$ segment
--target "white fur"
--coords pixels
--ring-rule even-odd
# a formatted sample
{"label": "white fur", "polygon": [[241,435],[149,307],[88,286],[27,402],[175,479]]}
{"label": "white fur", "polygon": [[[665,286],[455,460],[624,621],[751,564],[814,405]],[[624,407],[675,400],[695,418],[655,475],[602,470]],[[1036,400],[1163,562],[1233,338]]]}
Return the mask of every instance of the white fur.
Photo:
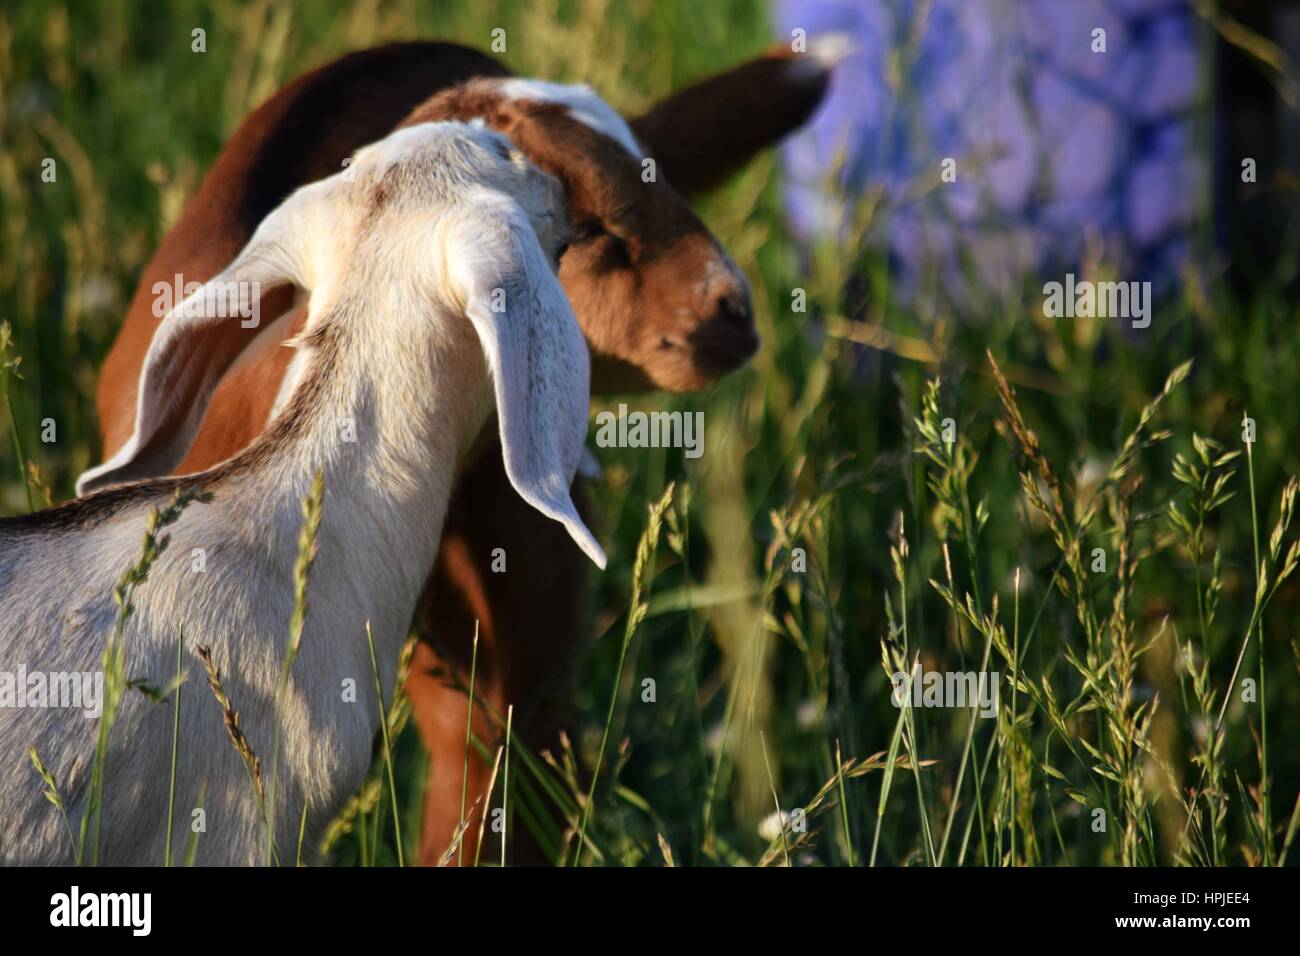
{"label": "white fur", "polygon": [[592,129],[617,141],[635,158],[642,159],[646,154],[623,118],[619,115],[586,84],[563,84],[528,78],[512,78],[501,82],[501,92],[509,99],[532,100],[565,105],[573,117]]}
{"label": "white fur", "polygon": [[[310,360],[299,381],[323,381],[323,391],[277,454],[221,476],[195,476],[215,493],[214,502],[193,504],[170,530],[171,543],[136,594],[124,641],[127,676],[163,688],[171,678],[182,633],[187,680],[182,693],[173,847],[180,854],[200,806],[207,820],[196,846],[200,863],[261,863],[266,836],[242,761],[233,749],[193,648],[208,644],[268,786],[276,699],[293,600],[292,578],[301,518],[298,503],[320,468],[326,489],[304,636],[285,699],[275,826],[281,861],[293,860],[304,803],[308,853],[367,771],[379,714],[364,626],[371,623],[385,698],[392,690],[397,654],[436,550],[455,467],[496,405],[510,478],[523,497],[562,522],[600,566],[605,558],[567,498],[587,425],[588,351],[553,271],[555,251],[567,227],[559,184],[524,161],[498,134],[452,122],[406,128],[361,151],[349,172],[302,189],[269,216],[234,263],[214,281],[255,277],[296,283],[312,294],[302,348],[321,330],[340,336],[333,369],[314,378]],[[142,482],[90,527],[30,527],[13,518],[0,524],[0,670],[96,671],[115,616],[112,589],[137,558],[148,513],[171,497],[158,482]],[[67,803],[74,833],[86,808],[97,726],[77,709],[0,709],[0,863],[67,863],[73,850],[57,811],[44,799],[25,752],[34,745]],[[160,864],[164,854],[173,710],[128,689],[112,734],[107,766],[100,860],[117,864]],[[142,458],[169,460],[183,453],[208,396],[202,354],[185,344],[215,320],[172,314],[161,325],[142,372],[137,428],[125,452],[82,478],[89,488],[128,477]],[[487,294],[505,288],[506,312],[492,312]],[[388,199],[376,209],[372,190],[383,180]],[[207,571],[194,572],[196,549],[203,549]],[[348,680],[355,686],[356,702],[342,700]]]}
{"label": "white fur", "polygon": [[[511,99],[524,99],[561,104],[567,107],[574,118],[600,133],[616,140],[638,161],[646,156],[646,150],[637,140],[625,120],[586,84],[561,84],[543,80],[526,78],[510,78],[499,82],[503,95]],[[296,361],[291,364],[279,386],[271,414],[272,418],[281,411],[291,396],[303,367],[301,362]],[[277,315],[267,316],[269,323],[281,323],[275,327],[283,329],[283,321],[297,309],[300,303],[296,300],[287,310]],[[468,121],[474,128],[486,128],[484,119],[476,116]],[[251,350],[240,358],[240,365],[252,359],[257,353]],[[154,469],[153,474],[163,474],[165,470]]]}

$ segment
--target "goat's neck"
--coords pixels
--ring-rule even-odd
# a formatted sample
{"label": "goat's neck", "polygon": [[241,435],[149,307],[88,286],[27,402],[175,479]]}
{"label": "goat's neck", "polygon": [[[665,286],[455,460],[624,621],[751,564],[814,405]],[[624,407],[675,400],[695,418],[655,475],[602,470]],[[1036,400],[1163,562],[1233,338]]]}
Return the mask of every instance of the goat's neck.
{"label": "goat's neck", "polygon": [[300,505],[318,470],[324,476],[325,494],[313,580],[345,583],[349,593],[366,602],[377,640],[400,642],[436,552],[456,467],[491,411],[491,393],[481,352],[464,318],[402,311],[402,302],[391,301],[339,322],[322,323],[322,332],[307,335],[305,347],[313,350],[292,399],[261,440],[245,453],[251,465],[235,493],[249,505],[250,517],[279,538],[275,548],[290,568],[302,520]]}

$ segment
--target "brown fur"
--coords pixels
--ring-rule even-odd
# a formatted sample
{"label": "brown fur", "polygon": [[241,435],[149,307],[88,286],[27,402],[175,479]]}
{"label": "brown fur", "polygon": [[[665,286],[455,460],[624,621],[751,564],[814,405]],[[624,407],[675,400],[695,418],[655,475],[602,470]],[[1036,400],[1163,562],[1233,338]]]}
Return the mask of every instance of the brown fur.
{"label": "brown fur", "polygon": [[828,87],[829,72],[792,53],[788,45],[777,44],[763,55],[672,95],[630,125],[640,141],[655,144],[654,152],[670,180],[687,195],[714,188],[739,169],[750,156],[776,141],[809,119]]}
{"label": "brown fur", "polygon": [[[701,289],[692,279],[701,256],[714,254],[713,240],[669,184],[691,191],[710,186],[808,117],[825,91],[826,75],[776,52],[678,93],[631,125],[659,166],[659,183],[641,183],[639,159],[545,103],[502,102],[487,83],[441,92],[472,78],[506,74],[497,61],[471,50],[443,43],[406,43],[354,53],[293,81],[250,115],[226,145],[203,184],[144,271],[121,332],[104,365],[98,395],[106,458],[126,441],[133,427],[138,375],[158,320],[151,312],[152,284],[182,273],[186,281],[206,281],[233,257],[262,218],[295,187],[338,171],[345,157],[404,121],[440,111],[489,116],[533,162],[563,178],[581,235],[561,260],[560,277],[593,351],[593,390],[604,392],[652,387],[685,390],[704,387],[743,362],[754,348],[747,304],[736,289]],[[437,645],[421,644],[407,687],[431,765],[420,860],[435,863],[458,825],[467,702],[455,685],[467,682],[474,621],[479,621],[478,692],[494,712],[514,704],[516,733],[532,749],[555,748],[559,732],[571,724],[571,662],[580,649],[587,560],[558,525],[527,506],[510,487],[495,440],[488,440],[458,478],[434,571],[415,623]],[[264,428],[292,352],[273,346],[223,379],[180,474],[208,467],[248,446]],[[471,860],[491,762],[471,758],[468,805],[478,807],[465,838],[465,856]],[[265,322],[289,308],[291,289],[268,290],[261,303]],[[510,841],[518,862],[541,862],[518,821]],[[500,739],[495,725],[479,712],[474,728],[486,742]],[[508,573],[489,572],[491,550],[506,549]],[[300,331],[305,315],[299,310],[286,325],[285,338]],[[580,487],[573,497],[590,525]]]}
{"label": "brown fur", "polygon": [[562,105],[505,99],[493,80],[476,80],[435,95],[415,110],[402,124],[480,117],[507,136],[536,165],[560,179],[568,197],[570,218],[579,234],[560,262],[560,277],[589,342],[593,359],[593,391],[606,392],[649,388],[688,391],[704,388],[748,360],[758,345],[752,325],[747,289],[722,276],[708,282],[702,267],[722,254],[717,242],[663,176],[644,183],[640,157],[630,155],[623,146],[570,116]]}

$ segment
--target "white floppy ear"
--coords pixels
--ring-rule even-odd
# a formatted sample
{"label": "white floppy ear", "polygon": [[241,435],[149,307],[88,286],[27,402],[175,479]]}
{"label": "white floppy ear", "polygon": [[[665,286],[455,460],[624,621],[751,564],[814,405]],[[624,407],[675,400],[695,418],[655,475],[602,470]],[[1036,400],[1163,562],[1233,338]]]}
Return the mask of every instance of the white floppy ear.
{"label": "white floppy ear", "polygon": [[311,289],[310,243],[320,239],[315,220],[331,189],[329,179],[298,190],[263,220],[248,243],[229,266],[175,306],[161,320],[144,361],[138,382],[135,426],[131,437],[110,460],[81,474],[76,486],[79,496],[109,485],[168,474],[182,461],[192,443],[218,383],[241,356],[248,353],[273,323],[263,321],[254,306],[263,290],[287,283]]}
{"label": "white floppy ear", "polygon": [[590,376],[588,347],[566,296],[523,211],[512,203],[505,216],[477,218],[448,235],[447,255],[453,281],[466,300],[466,312],[480,339],[494,386],[504,460],[508,477],[519,494],[540,512],[562,523],[579,547],[603,570],[607,556],[578,514],[569,491],[584,450],[588,423]]}

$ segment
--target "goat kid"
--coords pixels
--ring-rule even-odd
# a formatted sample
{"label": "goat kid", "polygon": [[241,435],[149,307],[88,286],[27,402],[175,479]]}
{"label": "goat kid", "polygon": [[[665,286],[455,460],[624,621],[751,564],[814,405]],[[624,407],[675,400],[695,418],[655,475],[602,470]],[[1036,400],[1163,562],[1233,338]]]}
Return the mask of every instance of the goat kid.
{"label": "goat kid", "polygon": [[[586,345],[553,269],[569,231],[561,185],[480,124],[429,123],[406,128],[359,152],[349,171],[300,189],[267,217],[233,263],[164,319],[144,362],[133,434],[113,459],[82,477],[87,491],[175,467],[188,448],[217,382],[239,356],[222,331],[232,321],[209,308],[222,283],[290,283],[311,293],[307,321],[295,344],[308,359],[289,405],[247,450],[218,467],[189,477],[132,482],[38,514],[0,521],[0,605],[5,609],[0,670],[94,671],[115,617],[113,586],[136,558],[146,517],[182,485],[213,493],[213,503],[192,506],[171,529],[172,541],[137,592],[124,637],[127,676],[163,687],[174,672],[177,641],[183,629],[189,672],[197,671],[193,645],[209,645],[251,746],[265,759],[271,745],[292,597],[300,498],[320,470],[327,488],[303,642],[279,716],[283,734],[273,829],[292,844],[306,806],[306,845],[312,847],[367,771],[378,719],[365,627],[372,626],[385,694],[392,690],[396,656],[435,554],[456,467],[496,407],[506,471],[515,490],[537,510],[560,522],[585,553],[602,568],[605,556],[573,507],[568,491],[585,442],[590,365]],[[0,861],[27,864],[66,863],[73,854],[63,822],[20,768],[33,744],[57,781],[75,831],[87,805],[96,732],[77,709],[0,709]],[[253,863],[263,860],[265,827],[242,761],[230,745],[217,703],[190,694],[181,715],[175,845],[184,846],[193,809],[203,805],[207,827],[196,843],[200,863]],[[107,757],[101,859],[116,864],[160,863],[164,853],[173,712],[127,690]],[[194,550],[206,551],[206,571],[193,572]]]}
{"label": "goat kid", "polygon": [[[346,156],[402,122],[479,117],[508,135],[526,157],[565,183],[571,220],[581,225],[580,237],[561,259],[560,279],[593,351],[592,391],[608,393],[651,387],[679,390],[706,386],[744,362],[753,333],[751,318],[719,306],[746,294],[742,283],[727,289],[725,255],[682,199],[717,185],[757,153],[808,119],[827,89],[832,66],[841,51],[832,37],[810,40],[809,55],[791,53],[788,43],[674,93],[626,123],[588,90],[509,77],[499,62],[477,51],[438,42],[399,43],[351,53],[289,82],[242,122],[143,272],[126,320],[101,373],[98,404],[106,455],[118,450],[133,430],[138,374],[158,320],[152,314],[157,282],[211,277],[242,246],[261,217],[294,187],[333,173]],[[406,687],[430,761],[420,858],[435,863],[461,828],[466,703],[463,691],[474,656],[478,694],[488,703],[474,711],[473,730],[483,740],[499,739],[504,727],[494,718],[514,706],[514,735],[536,751],[556,748],[563,727],[573,734],[571,682],[584,628],[585,558],[559,527],[515,496],[492,441],[459,473],[435,568],[413,622],[422,636]],[[289,288],[263,290],[262,317],[283,315],[279,330],[259,337],[269,346],[224,377],[178,474],[207,468],[238,453],[264,429],[293,372],[290,350],[269,347],[300,329],[302,316]],[[467,858],[473,853],[492,766],[475,752],[468,759],[471,825],[463,838]],[[539,862],[547,857],[520,826],[509,841],[512,860]],[[647,154],[657,160],[657,183],[641,181],[642,161]],[[493,573],[498,548],[509,555],[509,573]],[[719,295],[685,298],[691,290],[706,291],[711,278]],[[583,481],[571,493],[583,513]]]}

